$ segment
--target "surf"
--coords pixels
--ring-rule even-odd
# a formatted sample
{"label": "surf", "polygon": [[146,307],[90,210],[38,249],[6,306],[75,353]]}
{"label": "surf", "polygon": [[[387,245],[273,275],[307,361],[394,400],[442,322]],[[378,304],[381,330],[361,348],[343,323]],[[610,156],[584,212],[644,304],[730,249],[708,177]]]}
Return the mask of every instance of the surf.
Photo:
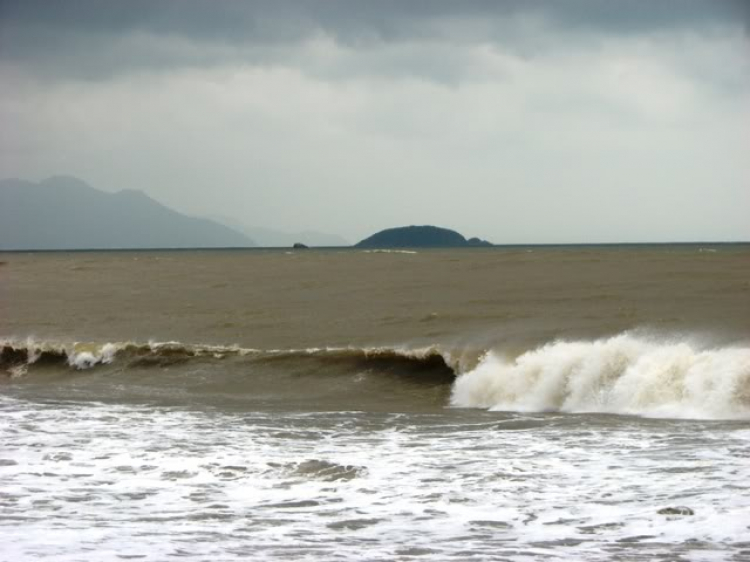
{"label": "surf", "polygon": [[455,407],[480,408],[499,411],[589,413],[601,413],[678,418],[709,419],[750,419],[750,347],[705,347],[684,341],[664,341],[626,334],[616,336],[589,341],[555,341],[530,350],[514,357],[504,356],[501,350],[489,350],[475,368],[460,375],[453,386],[450,402]]}
{"label": "surf", "polygon": [[[588,340],[555,340],[519,351],[500,344],[486,346],[454,345],[302,348],[298,349],[259,349],[228,345],[188,344],[180,342],[149,342],[67,343],[7,340],[0,342],[0,368],[11,382],[56,373],[54,384],[60,384],[60,376],[79,379],[87,373],[107,375],[98,384],[166,386],[235,395],[250,400],[263,396],[298,402],[321,400],[329,407],[362,408],[386,408],[397,399],[401,408],[430,394],[443,407],[483,409],[493,411],[591,413],[698,419],[750,419],[750,347],[739,345],[710,346],[686,339],[624,333],[614,336]],[[433,395],[431,389],[444,389]]]}

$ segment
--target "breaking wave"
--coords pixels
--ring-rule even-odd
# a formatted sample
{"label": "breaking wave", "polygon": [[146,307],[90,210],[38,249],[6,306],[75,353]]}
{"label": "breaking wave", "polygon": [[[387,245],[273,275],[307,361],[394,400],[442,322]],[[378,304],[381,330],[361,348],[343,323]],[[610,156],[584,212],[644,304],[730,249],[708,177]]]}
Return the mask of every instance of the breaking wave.
{"label": "breaking wave", "polygon": [[29,367],[36,365],[57,365],[80,371],[121,362],[127,367],[164,367],[195,360],[222,360],[232,358],[246,358],[257,363],[276,364],[284,362],[298,362],[313,361],[330,365],[352,365],[367,364],[384,367],[404,365],[447,370],[454,372],[447,362],[450,355],[436,346],[415,349],[384,347],[359,348],[351,347],[337,347],[294,349],[275,349],[265,350],[232,346],[189,344],[177,342],[152,342],[145,344],[125,342],[99,344],[93,343],[80,343],[66,344],[29,340],[22,342],[9,340],[0,342],[0,369],[4,369],[11,377],[27,375]]}
{"label": "breaking wave", "polygon": [[[402,400],[419,400],[427,386],[445,388],[442,400],[448,400],[452,407],[531,412],[593,412],[660,417],[707,419],[750,419],[750,346],[705,347],[693,342],[664,340],[625,333],[614,337],[585,341],[554,341],[538,347],[511,354],[502,346],[483,349],[462,349],[436,345],[421,348],[393,347],[354,348],[350,347],[263,350],[233,346],[189,345],[177,342],[73,344],[27,341],[0,341],[0,370],[17,379],[45,366],[77,372],[113,366],[123,378],[131,370],[174,368],[188,376],[190,364],[221,363],[226,367],[214,372],[215,383],[228,391],[241,388],[256,394],[284,387],[312,400],[312,392],[322,388],[337,389],[335,396],[347,400],[350,392],[374,392],[371,402],[402,393]],[[360,381],[362,373],[368,373],[370,386],[321,381],[334,377]],[[264,372],[272,372],[272,376],[261,378]]]}
{"label": "breaking wave", "polygon": [[750,347],[732,347],[703,349],[688,343],[665,343],[623,334],[612,338],[591,341],[553,342],[514,357],[505,357],[499,351],[490,351],[482,358],[477,367],[459,376],[453,387],[451,404],[455,406],[510,411],[555,411],[576,413],[593,412],[638,415],[652,417],[672,417],[706,419],[750,419]]}

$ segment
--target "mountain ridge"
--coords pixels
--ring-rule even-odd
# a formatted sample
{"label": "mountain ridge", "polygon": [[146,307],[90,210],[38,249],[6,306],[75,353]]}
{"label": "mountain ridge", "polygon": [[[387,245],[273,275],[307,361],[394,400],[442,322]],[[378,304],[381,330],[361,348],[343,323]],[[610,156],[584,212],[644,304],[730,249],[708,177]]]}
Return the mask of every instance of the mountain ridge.
{"label": "mountain ridge", "polygon": [[227,226],[250,237],[260,247],[292,247],[294,243],[303,243],[310,247],[349,247],[351,243],[339,235],[313,230],[306,230],[291,232],[258,226],[250,226],[235,218],[223,215],[207,215],[206,218]]}
{"label": "mountain ridge", "polygon": [[251,247],[256,245],[249,237],[215,221],[184,215],[155,200],[143,191],[131,189],[110,193],[97,189],[80,179],[70,176],[53,176],[37,183],[15,178],[0,180],[0,250],[138,249],[177,248]]}

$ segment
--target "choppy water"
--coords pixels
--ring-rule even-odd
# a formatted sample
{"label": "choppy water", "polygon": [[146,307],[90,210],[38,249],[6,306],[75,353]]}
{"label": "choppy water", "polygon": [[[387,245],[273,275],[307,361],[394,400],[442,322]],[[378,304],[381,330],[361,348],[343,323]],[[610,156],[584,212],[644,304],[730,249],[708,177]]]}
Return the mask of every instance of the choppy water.
{"label": "choppy water", "polygon": [[[494,414],[452,411],[429,414],[396,414],[353,412],[301,413],[239,412],[93,403],[32,403],[7,398],[2,401],[2,521],[4,559],[99,560],[116,556],[152,560],[172,558],[227,560],[238,559],[477,559],[622,560],[667,559],[741,559],[750,555],[750,428],[740,423],[658,421],[601,416]],[[694,510],[694,515],[659,514],[660,509],[685,506]]]}
{"label": "choppy water", "polygon": [[2,255],[0,271],[0,477],[0,560],[238,560],[660,560],[750,560],[750,252],[743,246],[702,253],[699,248],[439,251],[404,254],[348,252],[216,252]]}

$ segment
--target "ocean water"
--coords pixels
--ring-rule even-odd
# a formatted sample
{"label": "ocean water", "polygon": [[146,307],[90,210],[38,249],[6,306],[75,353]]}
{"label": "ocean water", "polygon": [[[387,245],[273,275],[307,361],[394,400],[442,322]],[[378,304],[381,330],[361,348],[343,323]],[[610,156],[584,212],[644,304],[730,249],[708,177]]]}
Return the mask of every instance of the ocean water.
{"label": "ocean water", "polygon": [[746,245],[685,245],[677,246],[522,248],[411,251],[286,250],[0,254],[0,560],[567,560],[750,560],[750,247]]}

